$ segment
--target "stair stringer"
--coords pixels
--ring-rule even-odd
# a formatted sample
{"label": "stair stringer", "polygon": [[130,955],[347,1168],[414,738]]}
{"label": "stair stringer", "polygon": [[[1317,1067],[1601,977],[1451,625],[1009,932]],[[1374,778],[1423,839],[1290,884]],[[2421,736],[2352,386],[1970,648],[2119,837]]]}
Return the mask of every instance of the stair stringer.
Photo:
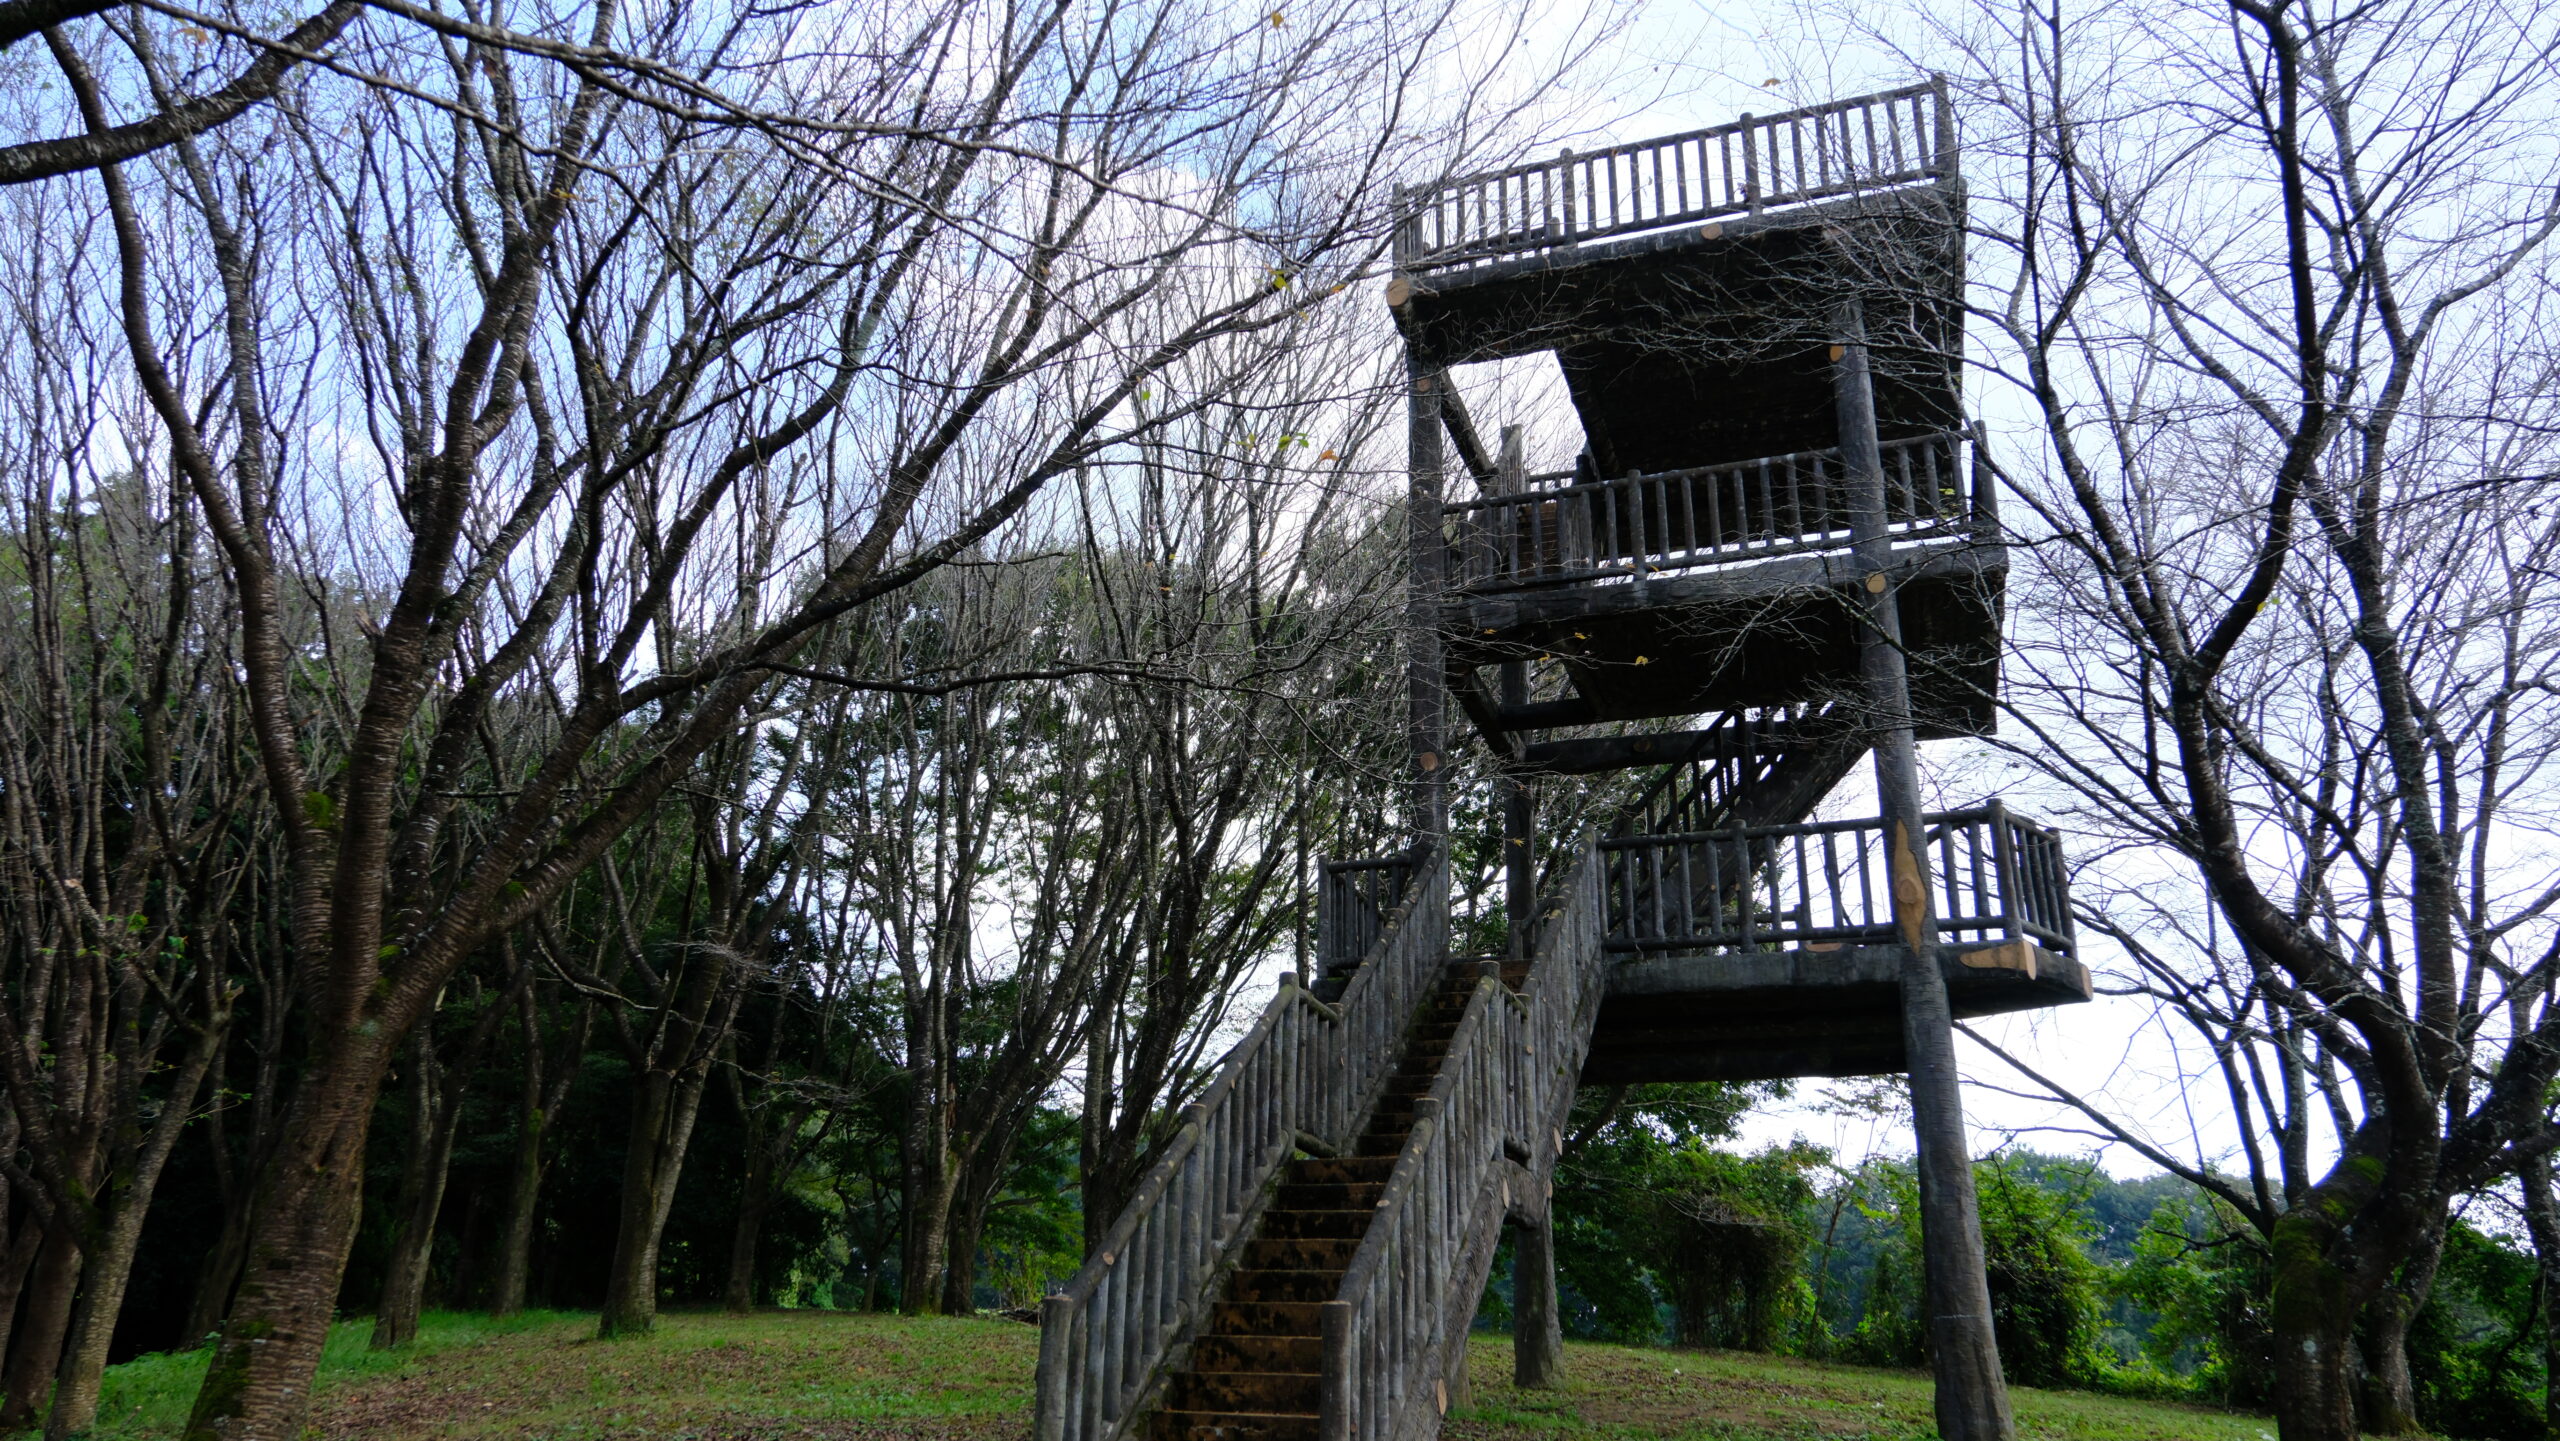
{"label": "stair stringer", "polygon": [[1445,1382],[1481,1294],[1504,1221],[1518,1203],[1542,1203],[1606,986],[1597,851],[1586,837],[1577,861],[1542,911],[1539,946],[1519,995],[1490,973],[1477,986],[1359,1250],[1324,1318],[1325,1359],[1319,1441],[1427,1441],[1437,1433],[1446,1403]]}

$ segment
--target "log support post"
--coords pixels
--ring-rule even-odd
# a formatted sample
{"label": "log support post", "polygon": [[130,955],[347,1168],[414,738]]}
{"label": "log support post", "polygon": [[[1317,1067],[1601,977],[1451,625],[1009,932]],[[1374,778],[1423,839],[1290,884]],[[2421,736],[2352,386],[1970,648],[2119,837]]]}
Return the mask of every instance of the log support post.
{"label": "log support post", "polygon": [[1449,814],[1445,711],[1448,703],[1440,626],[1447,558],[1442,523],[1444,460],[1443,394],[1450,381],[1446,370],[1409,358],[1409,455],[1408,524],[1409,589],[1407,623],[1411,827],[1418,842],[1435,843],[1445,840]]}
{"label": "log support post", "polygon": [[[1500,737],[1506,745],[1498,787],[1504,826],[1505,907],[1508,924],[1508,954],[1514,959],[1526,959],[1534,950],[1535,882],[1534,789],[1520,765],[1522,747],[1514,736]],[[1524,487],[1525,466],[1521,426],[1505,425],[1501,434],[1501,448],[1495,483],[1497,494],[1515,494]],[[1512,658],[1499,667],[1499,699],[1502,706],[1514,711],[1528,702],[1528,685],[1526,661]]]}
{"label": "log support post", "polygon": [[1939,1431],[1946,1441],[2011,1441],[2015,1433],[1990,1313],[1983,1246],[1952,1040],[1951,1010],[1939,964],[1917,771],[1906,657],[1891,570],[1890,524],[1862,309],[1854,297],[1841,306],[1831,352],[1840,448],[1848,482],[1854,551],[1864,579],[1859,594],[1865,620],[1860,660],[1895,918],[1905,944],[1900,978],[1925,1242],[1925,1292]]}
{"label": "log support post", "polygon": [[1513,1283],[1514,1335],[1514,1380],[1517,1387],[1552,1387],[1561,1381],[1562,1343],[1561,1320],[1557,1290],[1551,1201],[1541,1198],[1535,1205],[1535,1219],[1515,1227]]}

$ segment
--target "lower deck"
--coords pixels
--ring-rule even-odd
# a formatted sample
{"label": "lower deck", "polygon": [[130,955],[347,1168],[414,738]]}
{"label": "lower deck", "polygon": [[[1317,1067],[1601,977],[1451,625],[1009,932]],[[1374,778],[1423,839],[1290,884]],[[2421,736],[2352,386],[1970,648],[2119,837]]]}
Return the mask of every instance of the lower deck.
{"label": "lower deck", "polygon": [[[1630,959],[1614,968],[1581,1078],[1584,1084],[1762,1080],[1803,1076],[1847,1076],[1894,1073],[1907,1069],[1902,1029],[1899,945],[1847,945],[1734,956]],[[1940,963],[1953,1013],[1959,1020],[2081,1002],[2091,998],[2090,975],[2079,961],[2021,940],[1982,946],[1942,946]]]}

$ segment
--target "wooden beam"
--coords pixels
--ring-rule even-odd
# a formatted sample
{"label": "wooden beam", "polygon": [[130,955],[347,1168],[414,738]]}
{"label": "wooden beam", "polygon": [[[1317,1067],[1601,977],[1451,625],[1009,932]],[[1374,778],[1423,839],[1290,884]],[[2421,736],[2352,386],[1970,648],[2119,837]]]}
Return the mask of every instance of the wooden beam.
{"label": "wooden beam", "polygon": [[1510,758],[1517,748],[1516,738],[1511,736],[1501,722],[1497,703],[1472,668],[1453,670],[1450,679],[1450,688],[1464,712],[1486,743],[1499,757]]}
{"label": "wooden beam", "polygon": [[1522,705],[1497,707],[1494,718],[1499,728],[1505,731],[1544,729],[1596,723],[1600,719],[1592,703],[1578,695],[1554,700],[1530,702]]}
{"label": "wooden beam", "polygon": [[1443,372],[1441,418],[1460,457],[1471,473],[1481,492],[1489,495],[1496,493],[1500,478],[1499,468],[1485,447],[1456,385]]}
{"label": "wooden beam", "polygon": [[[1535,773],[1557,775],[1589,774],[1653,765],[1681,763],[1719,750],[1715,743],[1723,738],[1711,730],[1692,730],[1640,735],[1580,738],[1529,743],[1522,752],[1523,768]],[[1786,748],[1787,739],[1772,736],[1767,744],[1753,749],[1770,754]]]}

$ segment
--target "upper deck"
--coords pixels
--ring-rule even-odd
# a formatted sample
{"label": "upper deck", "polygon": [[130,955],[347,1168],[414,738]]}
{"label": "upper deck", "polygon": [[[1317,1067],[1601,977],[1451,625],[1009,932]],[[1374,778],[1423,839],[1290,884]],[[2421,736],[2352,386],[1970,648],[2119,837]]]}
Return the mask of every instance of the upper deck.
{"label": "upper deck", "polygon": [[1952,181],[1957,173],[1951,108],[1941,81],[1909,87],[1632,143],[1399,189],[1394,259],[1399,274],[1433,277],[1443,287],[1464,272],[1498,273],[1508,263],[1537,257],[1570,260],[1608,242],[1903,187]]}

